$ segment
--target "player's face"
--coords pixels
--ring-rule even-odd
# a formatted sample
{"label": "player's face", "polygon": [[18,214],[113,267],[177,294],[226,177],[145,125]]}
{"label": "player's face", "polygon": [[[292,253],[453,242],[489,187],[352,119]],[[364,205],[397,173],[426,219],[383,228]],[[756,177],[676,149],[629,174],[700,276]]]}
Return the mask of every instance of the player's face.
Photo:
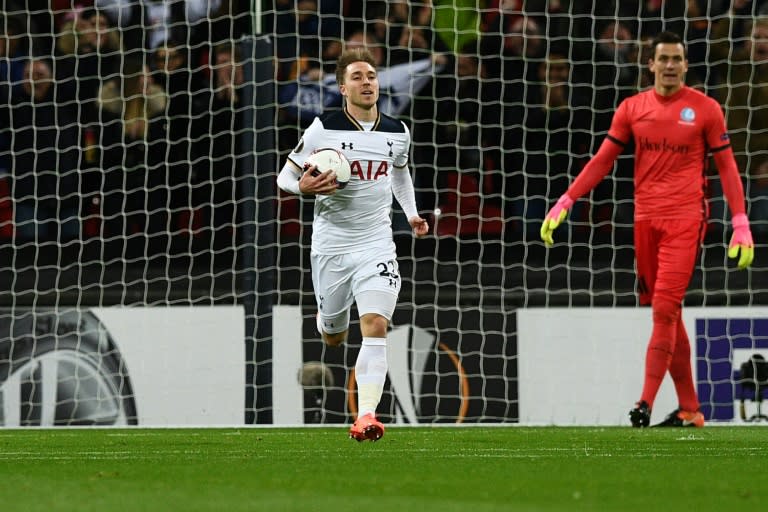
{"label": "player's face", "polygon": [[684,83],[684,76],[688,68],[688,63],[685,57],[684,50],[682,44],[676,43],[659,43],[655,49],[654,57],[649,62],[650,71],[654,74],[655,82],[654,86],[658,93],[664,95],[670,95],[680,90]]}
{"label": "player's face", "polygon": [[366,62],[360,61],[349,64],[346,69],[344,76],[344,82],[340,87],[341,94],[346,97],[347,105],[364,110],[370,110],[375,107],[379,97],[379,84],[376,70]]}

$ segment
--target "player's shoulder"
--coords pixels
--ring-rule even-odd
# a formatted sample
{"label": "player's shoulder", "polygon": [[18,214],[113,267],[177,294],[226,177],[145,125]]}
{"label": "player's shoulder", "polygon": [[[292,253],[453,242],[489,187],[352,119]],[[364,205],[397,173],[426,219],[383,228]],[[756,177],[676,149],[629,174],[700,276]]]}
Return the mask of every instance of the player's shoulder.
{"label": "player's shoulder", "polygon": [[379,117],[379,121],[375,129],[376,131],[392,133],[407,133],[408,131],[406,125],[400,120],[384,113],[380,113]]}
{"label": "player's shoulder", "polygon": [[643,90],[626,97],[621,100],[616,108],[615,115],[620,116],[618,115],[630,116],[634,113],[645,109],[648,103],[648,90]]}
{"label": "player's shoulder", "polygon": [[716,100],[701,90],[686,85],[684,98],[686,109],[690,112],[686,113],[706,122],[712,122],[719,124],[724,118],[723,106]]}
{"label": "player's shoulder", "polygon": [[[344,109],[340,110],[327,112],[314,120],[321,128],[328,131],[364,131],[361,125]],[[372,131],[376,132],[397,133],[407,134],[408,130],[405,124],[400,120],[384,113],[379,113],[379,117]]]}
{"label": "player's shoulder", "polygon": [[[646,106],[652,109],[657,103],[657,94],[652,86],[626,98],[621,102],[628,107],[635,107]],[[679,97],[689,103],[701,105],[714,106],[719,107],[719,103],[714,99],[698,89],[689,86],[685,86],[683,91],[679,93]]]}
{"label": "player's shoulder", "polygon": [[684,89],[689,98],[694,98],[699,99],[703,101],[715,101],[701,90],[697,88],[686,85]]}
{"label": "player's shoulder", "polygon": [[622,102],[627,105],[635,105],[644,103],[655,98],[655,93],[653,87],[648,87],[650,88],[643,89],[625,98]]}
{"label": "player's shoulder", "polygon": [[696,103],[720,110],[721,106],[719,102],[715,99],[708,95],[704,92],[698,89],[692,87],[686,86],[686,92],[688,100],[692,102],[692,103]]}
{"label": "player's shoulder", "polygon": [[341,130],[345,131],[350,130],[355,131],[359,130],[359,125],[343,110],[334,110],[326,112],[317,119],[320,125],[326,130],[332,130],[336,131]]}

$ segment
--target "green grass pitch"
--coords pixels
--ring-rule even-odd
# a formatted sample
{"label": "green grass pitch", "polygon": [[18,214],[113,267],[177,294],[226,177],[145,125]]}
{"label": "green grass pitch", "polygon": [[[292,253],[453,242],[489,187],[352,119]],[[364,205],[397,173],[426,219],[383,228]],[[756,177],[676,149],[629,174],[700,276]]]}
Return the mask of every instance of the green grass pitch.
{"label": "green grass pitch", "polygon": [[768,506],[768,429],[761,427],[709,427],[702,429],[667,429],[524,427],[391,427],[378,443],[358,443],[347,438],[344,426],[332,428],[158,429],[25,429],[0,431],[0,507],[6,511],[299,511],[303,512],[360,510],[391,511],[625,511],[758,511]]}

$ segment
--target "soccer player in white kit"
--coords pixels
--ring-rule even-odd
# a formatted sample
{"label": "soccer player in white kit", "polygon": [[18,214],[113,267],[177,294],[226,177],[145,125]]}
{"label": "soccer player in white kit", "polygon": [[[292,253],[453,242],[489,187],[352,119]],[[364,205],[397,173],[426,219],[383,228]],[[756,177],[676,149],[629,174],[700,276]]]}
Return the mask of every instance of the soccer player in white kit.
{"label": "soccer player in white kit", "polygon": [[[357,386],[358,416],[348,434],[357,441],[381,439],[385,429],[376,416],[376,410],[382,395],[388,369],[386,345],[388,326],[394,312],[401,284],[391,223],[392,194],[404,211],[415,236],[420,237],[428,233],[429,225],[418,213],[408,162],[411,134],[403,122],[379,112],[377,105],[379,90],[375,60],[365,49],[355,49],[343,53],[337,61],[336,77],[344,102],[343,108],[314,119],[288,158],[277,179],[279,188],[294,194],[316,195],[311,248],[312,281],[318,306],[318,328],[326,344],[336,346],[346,341],[352,303],[356,303],[363,337],[355,368]],[[351,163],[351,179],[344,189],[339,189],[334,171],[313,175],[314,167],[304,170],[304,163],[313,150],[329,147],[341,151]]]}

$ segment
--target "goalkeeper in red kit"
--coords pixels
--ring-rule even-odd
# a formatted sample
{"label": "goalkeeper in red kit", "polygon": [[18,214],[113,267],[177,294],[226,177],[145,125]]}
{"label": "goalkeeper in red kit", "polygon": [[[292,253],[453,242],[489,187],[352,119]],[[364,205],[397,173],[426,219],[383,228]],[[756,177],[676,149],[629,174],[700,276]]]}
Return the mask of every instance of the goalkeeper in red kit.
{"label": "goalkeeper in red kit", "polygon": [[744,193],[720,105],[709,97],[685,85],[684,78],[688,65],[682,40],[676,33],[662,32],[653,41],[654,54],[648,66],[654,77],[654,86],[623,101],[616,111],[606,138],[597,152],[546,216],[541,227],[541,237],[547,246],[553,245],[553,232],[564,219],[575,200],[591,191],[612,168],[615,160],[632,139],[635,145],[634,164],[635,210],[634,237],[640,303],[652,306],[653,328],[646,352],[644,382],[640,398],[628,415],[633,427],[649,427],[654,401],[666,372],[672,376],[680,406],[656,426],[685,426],[702,427],[704,423],[692,375],[690,344],[681,316],[682,301],[694,270],[705,230],[707,206],[705,196],[705,165],[710,154],[714,158],[731,213],[733,232],[728,251],[729,258],[738,258],[738,268],[747,268],[754,258],[754,245],[745,208]]}

